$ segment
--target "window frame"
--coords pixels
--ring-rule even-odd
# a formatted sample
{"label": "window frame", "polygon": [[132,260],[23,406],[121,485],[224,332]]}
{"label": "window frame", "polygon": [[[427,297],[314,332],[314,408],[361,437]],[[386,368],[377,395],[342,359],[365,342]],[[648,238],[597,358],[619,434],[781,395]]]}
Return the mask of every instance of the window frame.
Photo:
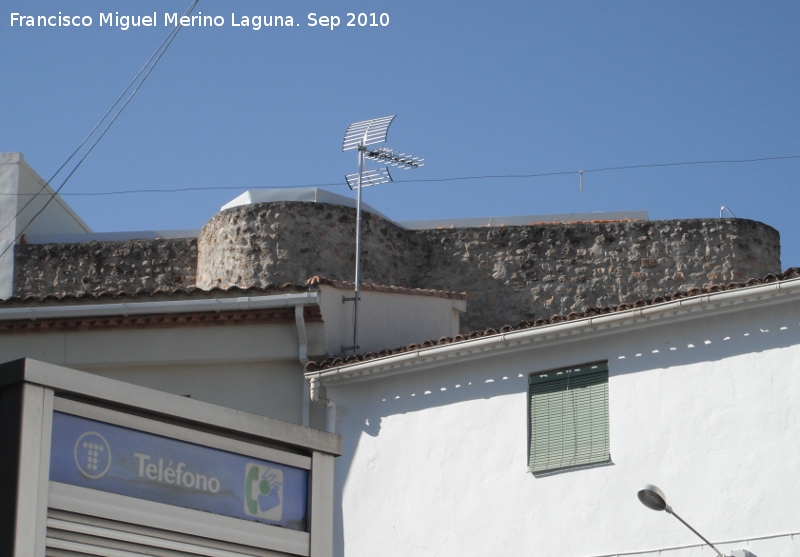
{"label": "window frame", "polygon": [[[609,367],[607,361],[597,361],[575,366],[565,367],[531,373],[528,377],[528,471],[537,476],[610,464],[610,424],[608,391]],[[570,403],[570,407],[565,407],[565,403]]]}

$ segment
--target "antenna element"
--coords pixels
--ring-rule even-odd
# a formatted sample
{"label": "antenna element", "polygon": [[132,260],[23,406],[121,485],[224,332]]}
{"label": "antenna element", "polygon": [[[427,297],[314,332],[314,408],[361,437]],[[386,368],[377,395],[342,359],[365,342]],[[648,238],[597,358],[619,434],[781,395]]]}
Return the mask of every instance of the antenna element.
{"label": "antenna element", "polygon": [[350,124],[345,132],[342,151],[358,149],[358,172],[345,176],[348,187],[357,190],[356,214],[357,212],[356,231],[354,290],[354,298],[343,298],[343,302],[352,300],[354,304],[353,325],[353,345],[349,347],[342,347],[343,352],[351,350],[355,354],[358,350],[358,306],[360,298],[361,220],[361,208],[362,188],[391,182],[392,178],[387,167],[371,171],[366,168],[366,158],[406,170],[423,166],[423,159],[403,153],[396,153],[391,149],[383,147],[368,151],[366,146],[384,142],[387,136],[388,129],[396,116],[393,115]]}

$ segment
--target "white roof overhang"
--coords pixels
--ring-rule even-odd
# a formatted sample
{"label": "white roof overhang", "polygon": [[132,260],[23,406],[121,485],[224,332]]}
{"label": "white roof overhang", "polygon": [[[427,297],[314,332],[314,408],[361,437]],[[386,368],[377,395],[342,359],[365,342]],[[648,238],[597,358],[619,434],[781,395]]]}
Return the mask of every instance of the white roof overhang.
{"label": "white roof overhang", "polygon": [[84,303],[51,305],[30,307],[26,306],[5,308],[0,309],[0,321],[32,319],[74,318],[100,316],[161,314],[203,312],[216,312],[290,307],[319,304],[319,292],[304,292],[284,294],[192,300],[178,300],[88,304]]}
{"label": "white roof overhang", "polygon": [[318,379],[326,383],[338,383],[361,381],[430,368],[445,364],[488,357],[502,350],[508,352],[527,349],[535,343],[541,346],[549,346],[569,341],[578,336],[595,336],[612,334],[629,329],[655,325],[668,319],[675,321],[694,319],[714,314],[722,314],[743,309],[743,305],[757,305],[761,307],[785,303],[787,298],[800,299],[800,278],[689,297],[642,307],[547,325],[539,326],[430,347],[416,349],[388,356],[306,373],[306,380]]}

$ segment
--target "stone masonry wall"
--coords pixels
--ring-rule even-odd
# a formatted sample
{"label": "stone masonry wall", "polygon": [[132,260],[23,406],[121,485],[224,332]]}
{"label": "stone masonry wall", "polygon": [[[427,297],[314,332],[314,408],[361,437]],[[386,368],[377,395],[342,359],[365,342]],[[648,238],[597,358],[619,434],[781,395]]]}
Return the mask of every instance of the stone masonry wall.
{"label": "stone masonry wall", "polygon": [[[362,282],[468,292],[468,310],[462,321],[462,330],[474,330],[596,307],[626,303],[714,283],[740,282],[780,271],[780,234],[768,225],[743,219],[701,219],[666,221],[587,223],[407,231],[377,216],[365,213],[363,217]],[[353,280],[355,245],[355,216],[352,208],[318,203],[281,202],[237,207],[218,214],[207,223],[198,240],[198,286],[202,288],[236,286],[242,287],[301,282],[316,274],[339,280]]]}
{"label": "stone masonry wall", "polygon": [[[355,211],[351,208],[322,203],[274,202],[237,207],[218,213],[204,227],[198,239],[198,286],[204,288],[238,286],[242,287],[280,285],[288,282],[299,284],[316,275],[341,280],[353,280],[355,260]],[[413,283],[421,238],[386,220],[368,213],[362,213],[362,282],[407,286]]]}
{"label": "stone masonry wall", "polygon": [[[461,323],[465,332],[597,307],[611,306],[715,283],[741,282],[781,271],[779,232],[764,224],[744,219],[702,219],[638,222],[612,222],[421,230],[405,230],[375,214],[363,213],[362,282],[468,292],[468,310]],[[206,224],[198,238],[16,246],[14,295],[80,294],[153,292],[157,289],[267,286],[288,283],[301,284],[315,274],[342,281],[352,281],[355,255],[355,210],[337,205],[283,201],[237,207],[218,213]]]}
{"label": "stone masonry wall", "polygon": [[151,292],[157,289],[171,290],[177,287],[187,288],[194,287],[197,267],[197,241],[193,238],[142,240],[64,244],[22,245],[15,247],[14,296],[74,295],[85,293],[120,293],[133,294],[143,291]]}
{"label": "stone masonry wall", "polygon": [[780,245],[777,231],[758,222],[741,219],[694,219],[690,220],[567,224],[423,231],[426,255],[415,282],[425,287],[464,290],[468,293],[468,314],[462,322],[467,330],[481,329],[579,311],[592,307],[616,306],[709,284],[728,284],[780,272]]}

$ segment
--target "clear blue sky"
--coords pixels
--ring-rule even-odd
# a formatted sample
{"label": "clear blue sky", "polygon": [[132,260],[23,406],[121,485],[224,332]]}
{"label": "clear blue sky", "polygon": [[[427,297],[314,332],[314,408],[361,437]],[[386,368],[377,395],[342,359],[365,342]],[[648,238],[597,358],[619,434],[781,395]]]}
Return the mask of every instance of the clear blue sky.
{"label": "clear blue sky", "polygon": [[[387,145],[427,158],[424,169],[394,173],[397,179],[435,179],[475,175],[528,174],[642,164],[800,155],[800,1],[591,2],[316,1],[200,0],[197,11],[225,17],[225,27],[185,28],[120,119],[63,190],[64,194],[138,189],[225,186],[238,190],[65,198],[95,231],[200,228],[222,205],[246,189],[337,182],[355,169],[355,153],[341,153],[342,135],[349,122],[397,113]],[[0,100],[0,151],[19,151],[47,179],[90,130],[167,33],[162,13],[185,11],[190,0],[4,0],[0,16]],[[366,190],[364,200],[396,220],[648,209],[651,219],[715,217],[723,204],[740,217],[763,221],[781,231],[784,267],[800,266],[800,159],[746,164],[707,165],[586,173],[582,192],[576,174],[541,178],[392,184]],[[55,15],[92,15],[95,25],[87,28],[10,28],[10,14]],[[98,26],[100,11],[136,15],[158,12],[159,27],[123,30]],[[255,29],[231,27],[231,15],[292,15],[299,27]],[[388,27],[345,28],[347,12],[389,13]],[[308,13],[340,15],[343,25],[333,30],[306,26]],[[343,184],[330,190],[350,195]]]}

